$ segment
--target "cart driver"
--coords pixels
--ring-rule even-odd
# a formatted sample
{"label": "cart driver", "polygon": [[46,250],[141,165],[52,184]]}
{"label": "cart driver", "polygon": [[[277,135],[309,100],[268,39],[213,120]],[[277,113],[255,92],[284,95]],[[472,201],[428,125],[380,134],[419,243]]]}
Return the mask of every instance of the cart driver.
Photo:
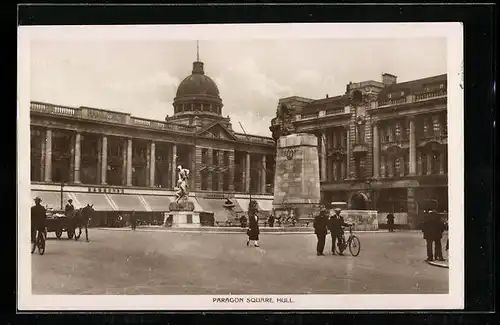
{"label": "cart driver", "polygon": [[68,202],[65,207],[65,213],[66,217],[73,217],[75,208],[74,207],[73,202],[72,204],[72,199],[69,199]]}

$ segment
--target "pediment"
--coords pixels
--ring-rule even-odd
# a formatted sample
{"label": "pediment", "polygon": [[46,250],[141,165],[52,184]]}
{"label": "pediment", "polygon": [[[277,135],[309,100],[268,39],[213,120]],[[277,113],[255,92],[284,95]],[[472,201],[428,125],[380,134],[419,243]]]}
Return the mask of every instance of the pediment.
{"label": "pediment", "polygon": [[217,123],[199,132],[200,137],[201,136],[214,138],[230,140],[236,140],[236,138],[229,130],[219,123]]}

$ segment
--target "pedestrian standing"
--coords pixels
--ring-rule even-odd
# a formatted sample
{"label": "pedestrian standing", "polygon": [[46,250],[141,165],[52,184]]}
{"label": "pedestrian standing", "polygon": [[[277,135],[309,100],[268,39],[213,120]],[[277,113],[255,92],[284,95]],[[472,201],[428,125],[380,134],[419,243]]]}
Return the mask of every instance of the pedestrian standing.
{"label": "pedestrian standing", "polygon": [[248,247],[250,244],[250,242],[253,242],[254,247],[259,247],[259,234],[260,232],[258,222],[258,216],[257,214],[258,210],[256,206],[256,201],[251,201],[249,205],[248,213],[249,219],[248,221],[249,227],[247,231],[248,238],[246,244]]}
{"label": "pedestrian standing", "polygon": [[393,213],[392,212],[387,215],[387,223],[389,232],[394,232],[394,220],[395,218]]}
{"label": "pedestrian standing", "polygon": [[325,207],[321,207],[321,209],[319,213],[315,218],[313,224],[314,229],[317,237],[317,256],[324,256],[324,252],[323,254],[326,238],[326,237],[328,230],[327,225],[328,227],[328,216]]}
{"label": "pedestrian standing", "polygon": [[427,212],[427,213],[422,230],[424,234],[424,239],[426,240],[427,256],[427,261],[434,261],[434,259],[440,261],[444,261],[441,242],[444,229],[444,224],[441,220],[438,213],[435,211],[431,210]]}
{"label": "pedestrian standing", "polygon": [[130,219],[131,223],[131,229],[135,231],[136,229],[137,221],[135,213],[135,211],[132,211]]}
{"label": "pedestrian standing", "polygon": [[335,249],[336,245],[336,241],[339,248],[339,255],[343,255],[343,247],[341,250],[341,245],[343,245],[343,226],[349,226],[349,224],[345,223],[343,218],[341,215],[341,208],[336,208],[333,215],[330,218],[328,222],[328,227],[330,231],[332,241],[332,245],[331,249],[333,255],[336,255]]}
{"label": "pedestrian standing", "polygon": [[272,211],[270,217],[269,215],[268,221],[269,227],[274,227],[275,218],[274,213],[274,211]]}

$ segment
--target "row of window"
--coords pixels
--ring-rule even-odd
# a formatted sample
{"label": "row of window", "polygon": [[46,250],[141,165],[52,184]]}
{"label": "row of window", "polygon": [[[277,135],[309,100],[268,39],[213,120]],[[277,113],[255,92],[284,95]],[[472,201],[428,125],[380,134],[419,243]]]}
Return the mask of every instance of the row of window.
{"label": "row of window", "polygon": [[[443,84],[439,84],[439,86],[435,85],[428,85],[424,87],[424,92],[428,92],[440,90],[444,89],[445,85]],[[390,93],[388,94],[388,98],[391,99],[391,98],[401,96],[401,97],[405,96],[405,92],[403,91],[401,91],[397,93]]]}
{"label": "row of window", "polygon": [[178,113],[195,111],[202,112],[209,112],[214,113],[220,115],[222,114],[221,109],[222,111],[222,107],[218,105],[212,104],[176,104],[178,105],[174,105],[174,113]]}

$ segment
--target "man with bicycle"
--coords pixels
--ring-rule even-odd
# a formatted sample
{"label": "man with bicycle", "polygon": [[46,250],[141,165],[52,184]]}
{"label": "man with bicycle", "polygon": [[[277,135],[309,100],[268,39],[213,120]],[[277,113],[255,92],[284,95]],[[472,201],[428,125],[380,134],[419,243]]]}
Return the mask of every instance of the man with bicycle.
{"label": "man with bicycle", "polygon": [[336,213],[330,217],[328,227],[329,228],[332,240],[332,255],[336,255],[335,247],[336,241],[339,248],[339,255],[343,255],[343,249],[340,249],[344,242],[344,233],[342,227],[350,225],[345,223],[343,218],[340,214],[342,209],[337,208],[333,211]]}
{"label": "man with bicycle", "polygon": [[46,210],[41,204],[42,200],[38,197],[34,198],[35,205],[31,207],[31,239],[32,243],[35,243],[37,238],[37,232],[42,234],[45,239],[46,220],[47,218],[46,214]]}

